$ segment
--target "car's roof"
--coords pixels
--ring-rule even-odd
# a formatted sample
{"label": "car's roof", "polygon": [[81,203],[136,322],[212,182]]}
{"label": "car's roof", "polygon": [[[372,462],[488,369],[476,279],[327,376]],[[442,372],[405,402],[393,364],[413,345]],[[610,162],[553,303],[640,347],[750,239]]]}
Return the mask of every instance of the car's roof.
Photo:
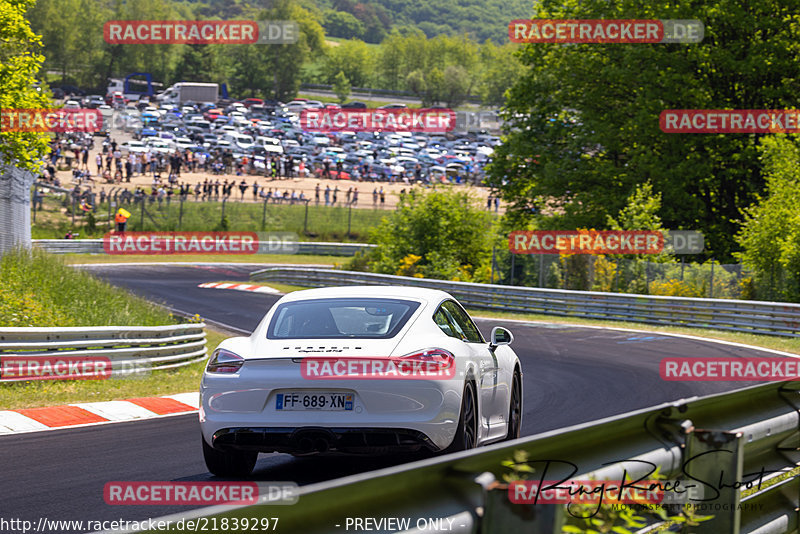
{"label": "car's roof", "polygon": [[428,303],[437,303],[452,296],[443,291],[433,289],[404,286],[344,286],[340,287],[333,287],[312,289],[297,291],[287,294],[281,302],[323,298],[338,298],[359,297],[412,299]]}

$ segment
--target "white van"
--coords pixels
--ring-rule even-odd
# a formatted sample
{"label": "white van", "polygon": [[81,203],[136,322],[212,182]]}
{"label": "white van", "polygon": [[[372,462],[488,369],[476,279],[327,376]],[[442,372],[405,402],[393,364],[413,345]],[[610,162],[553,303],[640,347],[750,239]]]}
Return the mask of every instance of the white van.
{"label": "white van", "polygon": [[262,136],[258,136],[255,140],[256,145],[264,147],[266,151],[279,154],[283,154],[284,150],[282,145],[279,139],[270,137]]}
{"label": "white van", "polygon": [[231,132],[226,132],[221,138],[230,142],[233,147],[237,147],[242,149],[246,149],[250,148],[254,145],[254,141],[252,137],[248,135],[239,133]]}

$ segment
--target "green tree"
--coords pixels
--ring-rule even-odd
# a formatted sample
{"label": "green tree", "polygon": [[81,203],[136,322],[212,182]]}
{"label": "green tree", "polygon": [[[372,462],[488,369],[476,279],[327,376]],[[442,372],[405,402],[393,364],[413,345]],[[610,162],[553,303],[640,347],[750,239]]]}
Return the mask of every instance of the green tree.
{"label": "green tree", "polygon": [[292,100],[297,93],[300,87],[304,64],[313,52],[322,52],[324,44],[324,33],[315,13],[303,7],[295,0],[275,0],[269,9],[260,11],[252,15],[257,20],[293,20],[299,25],[299,34],[297,42],[289,44],[249,45],[227,45],[223,51],[225,64],[230,75],[231,84],[237,94],[263,94],[271,98],[282,101]]}
{"label": "green tree", "polygon": [[326,47],[323,73],[326,83],[333,83],[336,76],[339,72],[343,72],[353,86],[358,87],[367,87],[369,83],[375,61],[369,47],[362,41],[355,40],[343,42],[337,46]]}
{"label": "green tree", "polygon": [[532,18],[583,19],[673,18],[702,20],[705,26],[705,40],[698,44],[580,44],[576,45],[534,44],[524,46],[519,57],[526,70],[510,90],[504,118],[509,122],[507,142],[495,152],[490,183],[504,189],[504,197],[512,202],[512,209],[524,211],[535,197],[553,199],[563,228],[599,226],[622,207],[629,192],[648,179],[663,196],[661,216],[666,226],[703,230],[707,238],[707,254],[724,261],[731,258],[740,208],[751,204],[765,185],[757,155],[758,135],[666,134],[659,129],[659,114],[665,109],[771,109],[792,108],[796,102],[797,84],[793,74],[800,59],[799,32],[795,1],[777,0],[758,4],[737,0],[700,4],[687,0],[650,2],[641,0],[610,4],[604,0],[544,0],[536,5]]}
{"label": "green tree", "polygon": [[293,0],[276,0],[272,8],[263,13],[264,19],[259,20],[294,20],[298,23],[300,32],[298,41],[292,44],[268,45],[264,51],[267,63],[272,75],[272,80],[270,93],[273,98],[282,101],[287,101],[296,96],[301,82],[302,66],[312,53],[321,53],[324,45],[324,32],[315,15]]}
{"label": "green tree", "polygon": [[525,70],[518,57],[519,46],[514,43],[509,43],[499,46],[488,40],[480,47],[481,68],[479,87],[479,93],[484,103],[488,105],[501,104],[505,102],[505,93],[523,74]]}
{"label": "green tree", "polygon": [[325,10],[323,24],[327,34],[333,37],[348,39],[363,39],[365,32],[365,27],[362,22],[350,13],[333,10]]}
{"label": "green tree", "polygon": [[[756,204],[743,210],[744,220],[736,239],[743,251],[736,255],[746,266],[754,270],[756,283],[767,298],[795,301],[800,301],[800,215],[797,208],[800,204],[800,171],[798,167],[800,152],[796,139],[789,139],[781,136],[762,138],[760,149],[767,182],[766,195]],[[781,283],[783,272],[786,280]]]}
{"label": "green tree", "polygon": [[[41,38],[33,32],[25,16],[27,11],[33,4],[33,0],[0,0],[0,110],[19,108],[40,108],[49,106],[50,100],[46,93],[35,88],[36,76],[45,58],[40,52],[42,47]],[[18,167],[35,170],[39,160],[46,152],[48,138],[45,134],[23,132],[0,131],[0,160]]]}
{"label": "green tree", "polygon": [[648,182],[637,186],[635,190],[627,199],[627,204],[619,213],[617,217],[607,216],[607,226],[613,230],[645,230],[658,231],[662,230],[662,222],[658,214],[661,207],[662,194],[654,193],[652,184]]}
{"label": "green tree", "polygon": [[342,104],[346,102],[349,96],[351,91],[351,87],[350,82],[343,72],[341,71],[335,76],[335,81],[333,85],[333,90]]}
{"label": "green tree", "polygon": [[472,81],[471,77],[465,68],[458,65],[448,65],[444,70],[443,75],[442,94],[441,96],[448,107],[455,107],[463,103],[469,94],[472,86]]}
{"label": "green tree", "polygon": [[488,281],[493,237],[493,225],[491,215],[475,206],[475,201],[465,192],[438,191],[426,193],[413,189],[401,201],[396,212],[385,218],[373,232],[372,239],[377,245],[368,258],[368,267],[375,272],[393,274],[414,274],[426,277],[456,280]]}

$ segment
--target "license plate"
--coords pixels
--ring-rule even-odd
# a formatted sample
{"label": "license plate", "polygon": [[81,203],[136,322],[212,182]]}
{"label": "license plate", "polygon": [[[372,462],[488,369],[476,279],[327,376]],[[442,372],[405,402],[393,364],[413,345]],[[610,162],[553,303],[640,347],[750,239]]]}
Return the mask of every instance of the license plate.
{"label": "license plate", "polygon": [[349,393],[307,392],[289,392],[287,393],[279,393],[276,397],[276,410],[289,411],[353,411],[353,394]]}

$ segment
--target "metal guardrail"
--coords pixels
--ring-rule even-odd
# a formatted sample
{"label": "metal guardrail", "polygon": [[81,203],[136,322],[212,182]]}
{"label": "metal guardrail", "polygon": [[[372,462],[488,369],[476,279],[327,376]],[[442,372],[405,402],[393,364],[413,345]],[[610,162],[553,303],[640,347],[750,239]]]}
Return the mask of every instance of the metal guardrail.
{"label": "metal guardrail", "polygon": [[27,328],[29,327],[0,328],[0,362],[7,357],[39,357],[52,356],[93,359],[106,358],[110,359],[112,375],[124,375],[146,371],[168,369],[188,365],[204,360],[207,356],[205,323],[189,323],[176,325],[158,326],[133,326]]}
{"label": "metal guardrail", "polygon": [[251,279],[255,281],[272,281],[308,287],[356,285],[402,285],[433,288],[447,291],[469,308],[624,321],[661,325],[698,327],[788,337],[800,337],[800,304],[720,299],[689,298],[535,288],[447,281],[359,272],[292,267],[273,267],[251,273]]}
{"label": "metal guardrail", "polygon": [[[501,444],[301,487],[296,505],[217,506],[159,518],[172,521],[172,531],[187,531],[176,528],[180,519],[215,518],[219,525],[222,518],[278,518],[279,532],[308,534],[342,532],[352,518],[410,518],[413,527],[417,518],[444,519],[441,531],[478,534],[502,534],[520,531],[531,534],[558,534],[571,513],[561,504],[511,504],[506,488],[493,482],[509,471],[500,464],[521,449],[528,454],[528,464],[536,470],[529,478],[550,480],[577,479],[620,480],[624,468],[633,479],[653,480],[649,473],[657,467],[664,478],[699,485],[705,498],[717,497],[705,502],[689,501],[699,515],[713,515],[712,519],[689,529],[694,534],[778,534],[796,532],[800,524],[797,511],[800,504],[800,481],[785,474],[797,467],[800,457],[797,445],[800,438],[800,384],[792,382],[767,384],[700,398],[691,398]],[[763,484],[753,493],[745,495],[735,482],[758,481],[763,469]],[[389,528],[372,528],[372,532],[397,532]],[[567,465],[555,461],[570,462],[576,466],[574,471]],[[403,533],[422,532],[419,528],[410,528]],[[607,495],[604,504],[614,503]]]}
{"label": "metal guardrail", "polygon": [[[33,244],[44,251],[55,254],[105,254],[102,239],[79,239],[75,240],[65,239],[33,239]],[[313,255],[352,256],[359,251],[374,247],[375,245],[356,243],[303,242],[283,242],[286,247],[297,245],[297,254]],[[264,251],[272,250],[269,242],[258,242]],[[281,253],[279,251],[270,253]]]}

